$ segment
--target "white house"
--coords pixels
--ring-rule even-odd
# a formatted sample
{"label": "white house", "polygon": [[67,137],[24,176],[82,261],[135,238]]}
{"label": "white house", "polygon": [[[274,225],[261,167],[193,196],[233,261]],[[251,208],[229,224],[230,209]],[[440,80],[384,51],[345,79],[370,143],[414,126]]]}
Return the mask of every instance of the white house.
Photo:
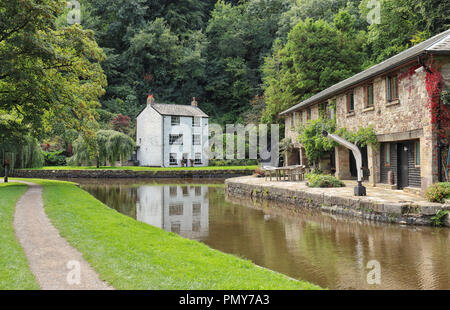
{"label": "white house", "polygon": [[205,152],[209,148],[208,139],[208,115],[198,108],[197,101],[193,98],[191,105],[160,104],[154,102],[153,96],[149,95],[147,101],[147,106],[137,117],[137,159],[140,166],[170,167],[191,166],[208,166],[209,162]]}

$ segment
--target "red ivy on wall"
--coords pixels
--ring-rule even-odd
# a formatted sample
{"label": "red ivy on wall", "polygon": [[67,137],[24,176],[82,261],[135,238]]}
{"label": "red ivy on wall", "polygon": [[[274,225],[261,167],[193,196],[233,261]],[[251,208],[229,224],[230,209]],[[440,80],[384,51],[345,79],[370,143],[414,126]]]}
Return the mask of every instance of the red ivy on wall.
{"label": "red ivy on wall", "polygon": [[[439,70],[439,67],[434,67],[432,64],[429,69],[430,69],[426,76],[426,88],[428,95],[428,107],[431,114],[431,123],[435,126],[440,122],[440,129],[438,133],[442,139],[447,139],[446,131],[450,128],[450,108],[446,105],[440,104],[440,95],[443,90],[444,85],[444,80],[442,75]],[[437,127],[434,127],[435,130],[438,130]]]}

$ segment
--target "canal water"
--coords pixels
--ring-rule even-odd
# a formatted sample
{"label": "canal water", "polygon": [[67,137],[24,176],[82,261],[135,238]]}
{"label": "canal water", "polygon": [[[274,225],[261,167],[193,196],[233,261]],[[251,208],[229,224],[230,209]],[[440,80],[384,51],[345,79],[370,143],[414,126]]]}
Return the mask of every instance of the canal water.
{"label": "canal water", "polygon": [[330,289],[450,289],[450,228],[414,227],[374,223],[323,214],[290,206],[225,197],[223,181],[177,180],[76,180],[81,187],[110,207],[137,220],[178,234],[184,237],[200,241],[215,249],[249,259],[257,264],[298,279],[302,279]]}

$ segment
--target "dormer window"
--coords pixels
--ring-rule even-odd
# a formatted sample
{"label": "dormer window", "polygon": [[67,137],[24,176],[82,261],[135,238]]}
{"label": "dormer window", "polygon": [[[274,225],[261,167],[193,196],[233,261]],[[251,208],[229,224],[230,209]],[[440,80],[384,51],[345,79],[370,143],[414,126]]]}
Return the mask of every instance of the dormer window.
{"label": "dormer window", "polygon": [[171,125],[174,126],[180,125],[180,117],[178,116],[171,116]]}

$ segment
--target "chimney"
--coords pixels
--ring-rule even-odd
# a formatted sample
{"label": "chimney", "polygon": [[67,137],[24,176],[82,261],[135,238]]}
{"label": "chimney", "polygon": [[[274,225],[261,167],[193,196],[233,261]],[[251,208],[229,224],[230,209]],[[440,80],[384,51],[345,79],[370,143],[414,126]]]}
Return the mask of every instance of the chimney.
{"label": "chimney", "polygon": [[193,97],[191,104],[192,106],[197,107],[198,107],[198,104],[196,100],[196,97]]}
{"label": "chimney", "polygon": [[147,105],[153,105],[154,103],[154,99],[153,94],[149,94],[147,100]]}

